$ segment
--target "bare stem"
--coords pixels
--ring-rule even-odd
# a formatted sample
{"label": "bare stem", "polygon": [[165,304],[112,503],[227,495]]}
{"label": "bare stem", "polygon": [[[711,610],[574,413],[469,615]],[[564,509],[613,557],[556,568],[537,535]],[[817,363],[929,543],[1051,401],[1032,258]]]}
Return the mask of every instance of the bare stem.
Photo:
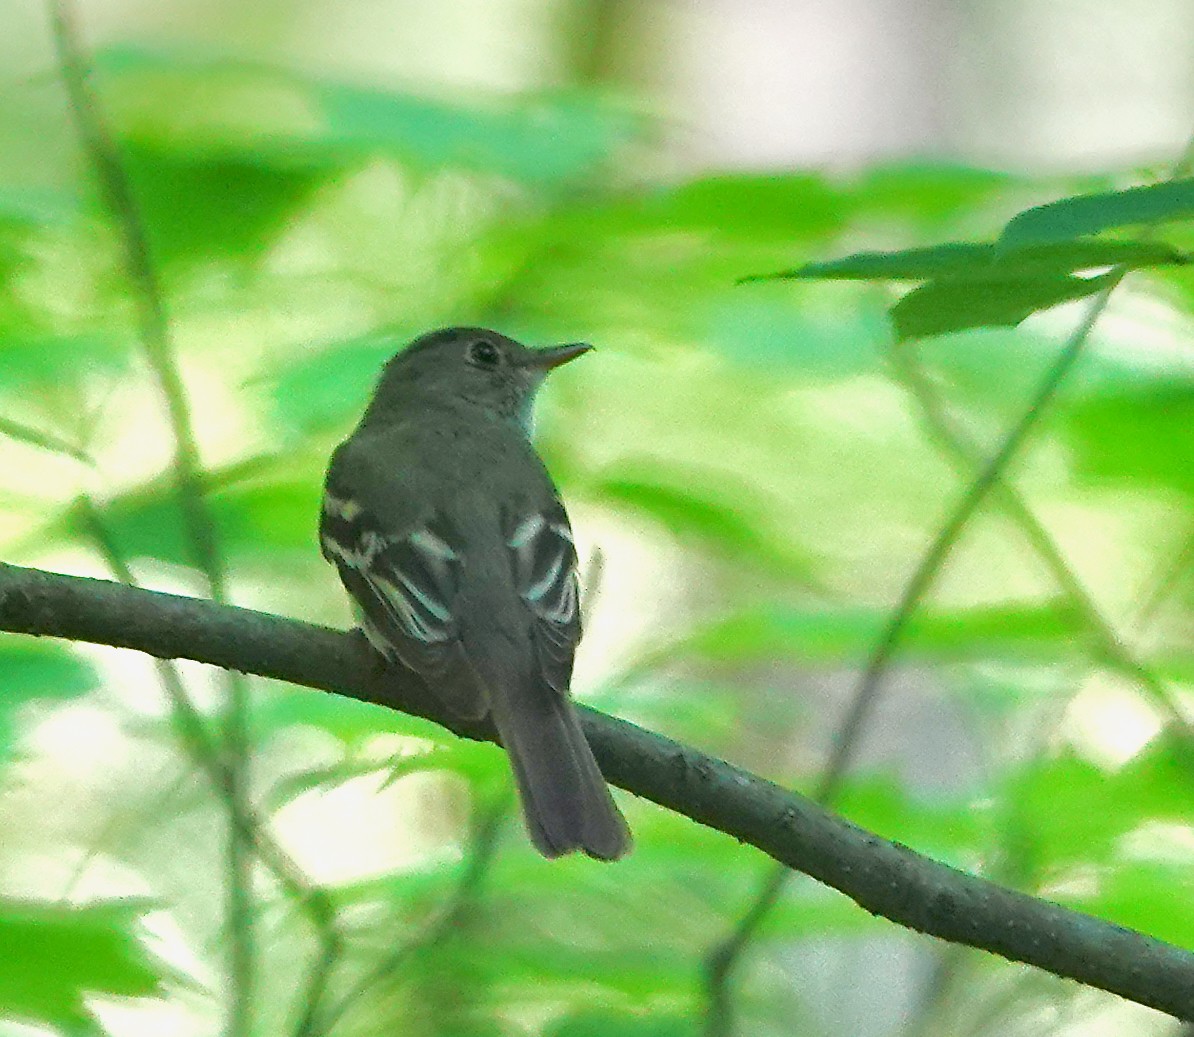
{"label": "bare stem", "polygon": [[[155,268],[146,229],[116,141],[107,124],[91,82],[91,71],[84,54],[70,0],[50,0],[51,23],[62,75],[75,125],[104,197],[120,231],[126,270],[134,289],[143,352],[157,384],[172,437],[175,489],[196,567],[205,575],[213,600],[226,601],[226,571],[213,520],[205,501],[203,470],[185,390],[175,356],[162,287]],[[234,821],[229,827],[227,846],[227,903],[232,993],[227,1030],[230,1037],[240,1037],[250,1031],[254,961],[252,890],[252,857],[247,843]],[[230,671],[225,677],[224,744],[227,760],[224,772],[224,795],[230,816],[245,815],[248,782],[247,685],[240,675]]]}

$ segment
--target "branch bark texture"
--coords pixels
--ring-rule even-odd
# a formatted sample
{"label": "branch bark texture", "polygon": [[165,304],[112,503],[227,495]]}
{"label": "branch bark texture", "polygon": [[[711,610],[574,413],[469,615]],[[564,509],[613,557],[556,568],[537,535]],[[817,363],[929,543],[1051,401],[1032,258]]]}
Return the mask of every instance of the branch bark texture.
{"label": "branch bark texture", "polygon": [[[1142,934],[963,873],[858,827],[792,792],[674,740],[585,708],[582,720],[604,774],[617,786],[752,845],[782,863],[840,891],[868,911],[916,931],[987,951],[1114,993],[1188,1021],[1194,1020],[1194,953]],[[382,675],[363,638],[326,628],[214,602],[127,587],[119,584],[0,564],[0,630],[122,647],[165,659],[184,658],[350,697],[425,717],[464,737],[493,741],[492,728],[451,717],[418,680]]]}

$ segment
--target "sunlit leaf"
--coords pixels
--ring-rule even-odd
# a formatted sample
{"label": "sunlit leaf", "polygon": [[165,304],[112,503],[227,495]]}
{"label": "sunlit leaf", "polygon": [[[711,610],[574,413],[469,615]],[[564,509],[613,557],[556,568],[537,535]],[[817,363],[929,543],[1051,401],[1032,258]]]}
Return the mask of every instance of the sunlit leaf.
{"label": "sunlit leaf", "polygon": [[89,1029],[93,1022],[84,1000],[90,995],[145,997],[157,994],[162,973],[136,936],[137,919],[148,905],[129,901],[76,906],[35,901],[0,899],[0,946],[7,948],[0,974],[0,1015],[65,1029]]}
{"label": "sunlit leaf", "polygon": [[1124,837],[1152,821],[1185,826],[1194,815],[1194,759],[1190,747],[1175,739],[1160,738],[1121,768],[1112,771],[1068,752],[1033,765],[1010,778],[1005,798],[1012,814],[1029,835],[1027,843],[1032,872],[1042,877],[1057,876],[1080,864],[1115,864],[1118,850]]}
{"label": "sunlit leaf", "polygon": [[643,1012],[611,1011],[602,1012],[589,1010],[569,1016],[550,1027],[545,1033],[550,1037],[696,1037],[702,1030],[692,1014],[674,1015],[657,1010]]}
{"label": "sunlit leaf", "polygon": [[260,382],[270,395],[273,413],[285,429],[304,434],[333,430],[348,431],[362,412],[384,363],[407,341],[423,329],[387,329],[342,343],[314,350],[278,368]]}
{"label": "sunlit leaf", "polygon": [[[694,655],[721,663],[773,658],[790,658],[811,666],[861,660],[876,648],[890,620],[888,612],[878,610],[802,609],[764,605],[744,611],[694,633],[664,652],[690,658]],[[1041,605],[976,608],[920,613],[910,622],[903,640],[903,654],[949,661],[988,659],[1058,658],[1070,654],[1084,627],[1063,601]]]}
{"label": "sunlit leaf", "polygon": [[1065,897],[1067,901],[1083,910],[1120,925],[1134,928],[1179,947],[1188,948],[1194,946],[1194,905],[1187,894],[1190,883],[1188,861],[1184,859],[1163,860],[1131,860],[1102,872],[1097,878],[1098,888],[1094,894]]}
{"label": "sunlit leaf", "polygon": [[843,193],[823,177],[791,174],[736,174],[699,178],[677,186],[646,191],[607,210],[621,230],[654,228],[671,232],[705,232],[723,238],[754,240],[782,237],[788,240],[821,236],[842,225]]}
{"label": "sunlit leaf", "polygon": [[[644,471],[640,474],[630,467],[621,475],[612,472],[592,483],[589,488],[600,499],[649,516],[677,535],[695,537],[714,549],[731,555],[740,562],[750,562],[761,567],[778,567],[777,571],[812,583],[813,564],[796,547],[768,530],[765,509],[761,507],[755,492],[726,478],[692,472],[686,483],[677,480],[681,472],[674,468],[653,478]],[[714,480],[720,484],[705,487],[700,484]]]}
{"label": "sunlit leaf", "polygon": [[[544,185],[573,182],[593,172],[635,129],[636,119],[589,96],[562,93],[552,96],[497,98],[468,105],[304,77],[285,69],[192,51],[158,51],[127,46],[105,50],[96,63],[105,74],[120,129],[133,140],[150,141],[235,165],[242,173],[251,157],[260,176],[266,163],[275,173],[341,169],[374,154],[388,153],[423,166],[477,170],[523,182]],[[215,184],[213,162],[199,174]]]}
{"label": "sunlit leaf", "polygon": [[972,214],[1021,184],[1019,178],[1011,173],[935,161],[931,162],[912,160],[880,165],[863,170],[849,184],[849,196],[857,217],[868,223],[901,220],[917,225],[932,225]]}
{"label": "sunlit leaf", "polygon": [[339,695],[281,685],[276,685],[254,705],[253,718],[254,728],[264,736],[290,727],[304,725],[314,727],[334,737],[350,750],[366,739],[384,733],[400,734],[445,743],[456,738],[438,725],[401,711]]}
{"label": "sunlit leaf", "polygon": [[1194,495],[1194,416],[1194,384],[1176,379],[1158,379],[1152,383],[1082,401],[1067,409],[1060,423],[1065,438],[1072,450],[1077,474],[1086,481],[1125,485],[1156,485],[1187,495]]}
{"label": "sunlit leaf", "polygon": [[91,665],[64,645],[40,641],[18,635],[0,634],[0,761],[11,751],[16,730],[16,720],[21,706],[33,701],[65,701],[86,693],[95,687],[97,677]]}
{"label": "sunlit leaf", "polygon": [[958,867],[965,867],[981,854],[991,836],[994,821],[989,810],[979,810],[966,798],[939,795],[916,797],[903,788],[895,777],[868,776],[847,782],[835,802],[835,809],[855,823],[884,837],[898,841],[934,858]]}

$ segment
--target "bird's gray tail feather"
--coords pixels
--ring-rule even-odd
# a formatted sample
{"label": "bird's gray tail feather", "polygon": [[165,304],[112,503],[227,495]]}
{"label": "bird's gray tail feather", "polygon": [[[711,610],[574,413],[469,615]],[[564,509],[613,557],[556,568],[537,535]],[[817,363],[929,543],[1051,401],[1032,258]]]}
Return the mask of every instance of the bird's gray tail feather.
{"label": "bird's gray tail feather", "polygon": [[490,698],[493,719],[511,761],[528,831],[534,844],[544,856],[552,858],[577,850],[601,860],[616,860],[631,849],[630,831],[611,795],[581,727],[579,716],[571,701],[542,682],[532,680],[492,690]]}

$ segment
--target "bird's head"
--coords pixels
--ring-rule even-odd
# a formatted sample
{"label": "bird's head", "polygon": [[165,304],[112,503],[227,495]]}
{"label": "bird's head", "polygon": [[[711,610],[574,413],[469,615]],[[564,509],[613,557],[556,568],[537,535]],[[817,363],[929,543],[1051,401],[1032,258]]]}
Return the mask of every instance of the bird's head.
{"label": "bird's head", "polygon": [[397,417],[413,403],[474,407],[488,416],[515,420],[529,431],[533,398],[549,371],[591,350],[588,344],[576,343],[533,349],[492,330],[474,327],[454,327],[431,332],[417,338],[388,361],[366,418]]}

